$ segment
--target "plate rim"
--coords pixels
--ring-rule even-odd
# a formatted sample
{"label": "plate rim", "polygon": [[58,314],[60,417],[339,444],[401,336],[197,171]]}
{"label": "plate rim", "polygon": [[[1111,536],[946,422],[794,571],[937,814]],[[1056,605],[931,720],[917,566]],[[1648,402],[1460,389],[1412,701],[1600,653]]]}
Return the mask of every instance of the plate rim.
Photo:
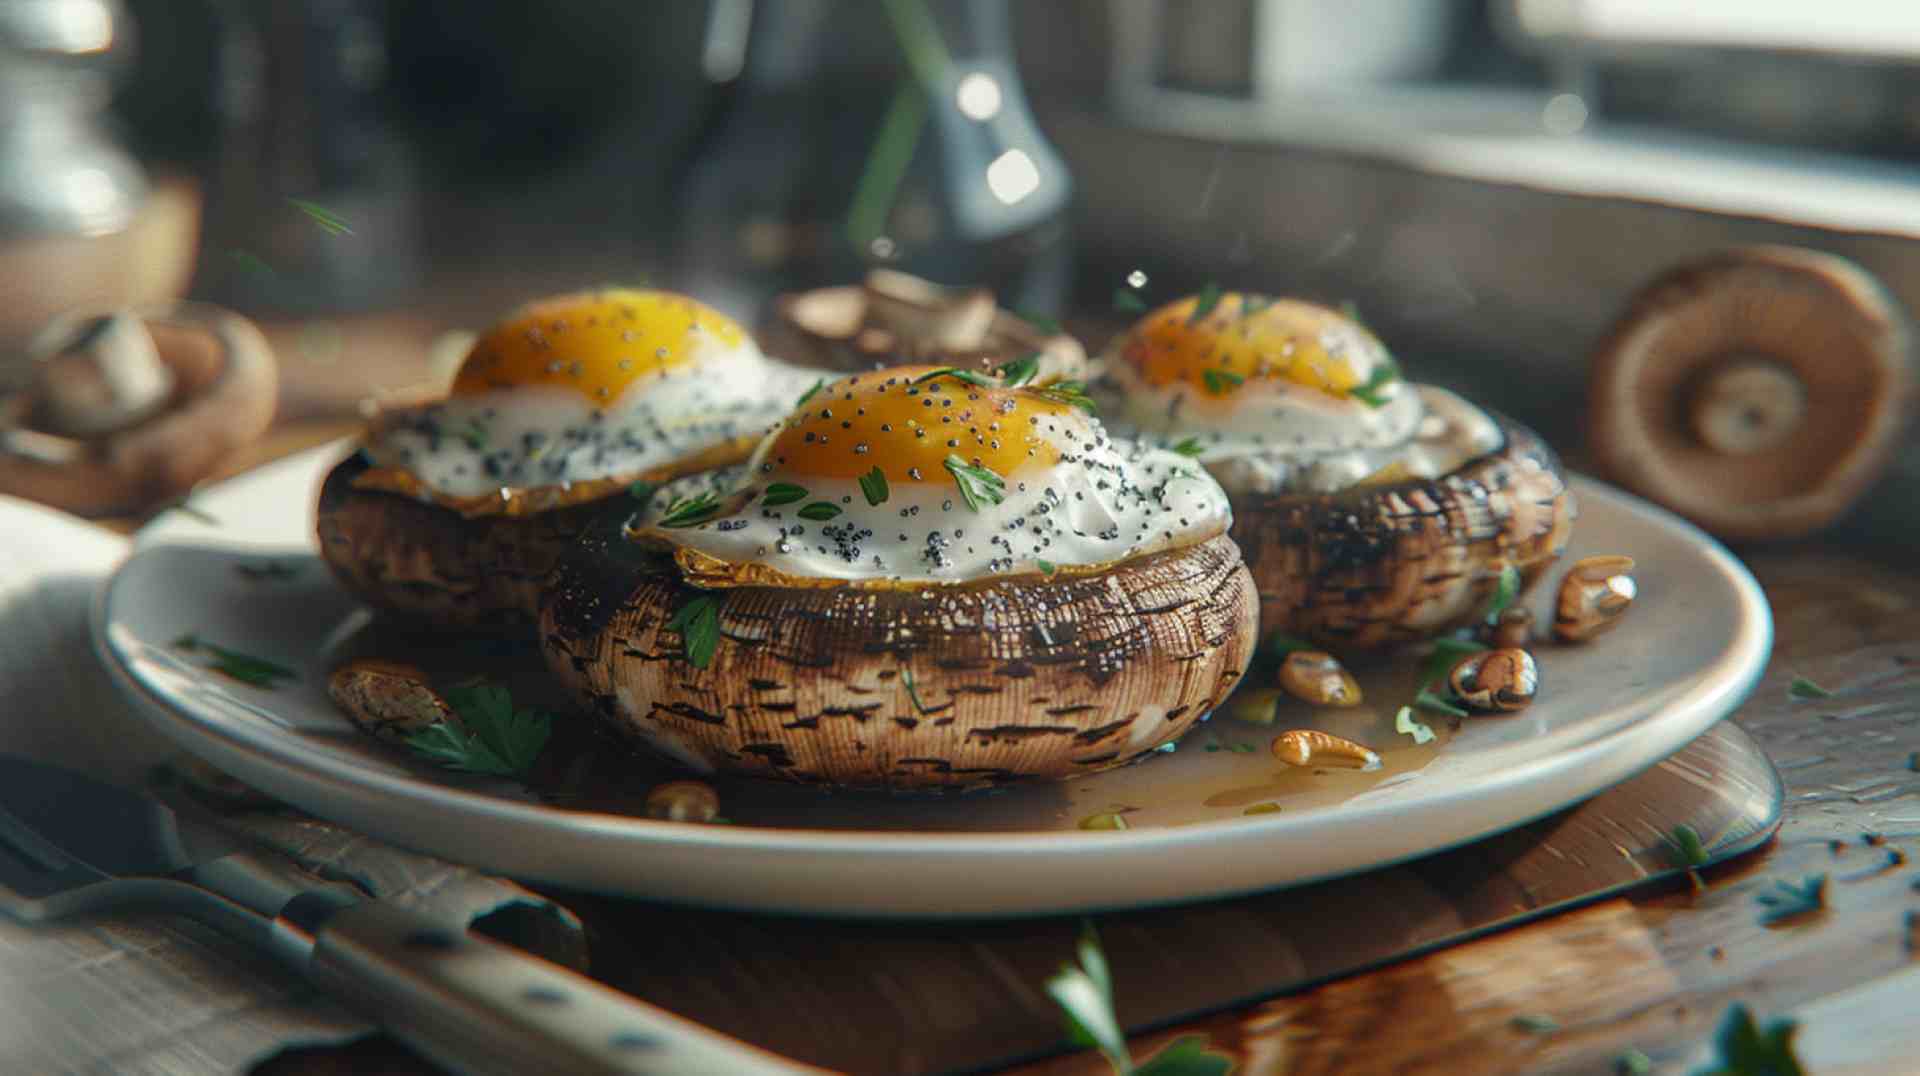
{"label": "plate rim", "polygon": [[[208,740],[251,759],[284,781],[290,772],[300,791],[322,783],[341,793],[455,815],[470,824],[567,828],[578,837],[636,848],[666,844],[683,851],[831,854],[868,860],[933,855],[980,857],[1065,856],[1096,862],[1196,844],[1272,846],[1326,811],[1259,818],[1233,817],[1174,826],[1111,832],[1043,831],[956,832],[849,830],[754,826],[704,827],[517,800],[353,765],[350,760],[304,751],[298,734],[263,730],[258,736],[205,719],[146,684],[111,637],[113,606],[131,567],[151,550],[180,541],[142,531],[131,554],[96,592],[89,619],[93,646],[118,688],[173,741],[199,756]],[[1644,753],[1646,758],[1617,777],[1565,782],[1579,791],[1554,794],[1560,808],[1580,801],[1665,758],[1736,709],[1759,684],[1771,653],[1774,625],[1765,595],[1743,563],[1714,538],[1669,511],[1580,474],[1572,477],[1577,497],[1607,501],[1683,536],[1730,587],[1739,615],[1736,630],[1706,666],[1729,671],[1695,685],[1654,712],[1498,772],[1489,782],[1476,782],[1473,798],[1553,780],[1555,775],[1619,769],[1618,755]],[[1445,814],[1462,793],[1442,791],[1431,797],[1340,804],[1342,825],[1385,825],[1413,815]],[[1519,825],[1528,819],[1504,817],[1493,824],[1445,827],[1445,839],[1427,843],[1435,851]],[[338,452],[340,441],[295,454],[269,468],[295,471],[313,467],[316,456]],[[1644,737],[1651,723],[1661,749],[1626,750],[1623,741]],[[322,818],[340,812],[287,798]],[[379,826],[387,837],[420,826]],[[1392,861],[1377,860],[1339,874]],[[398,843],[423,844],[403,836]],[[1305,877],[1275,885],[1305,883]]]}

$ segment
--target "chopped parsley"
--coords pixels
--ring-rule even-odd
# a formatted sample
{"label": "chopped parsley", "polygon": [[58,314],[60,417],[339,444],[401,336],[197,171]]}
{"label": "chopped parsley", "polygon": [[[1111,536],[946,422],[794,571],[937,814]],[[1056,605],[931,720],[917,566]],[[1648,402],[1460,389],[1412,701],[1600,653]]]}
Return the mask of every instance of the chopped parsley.
{"label": "chopped parsley", "polygon": [[1147,305],[1139,295],[1132,289],[1128,287],[1119,287],[1114,290],[1112,302],[1113,307],[1117,312],[1132,313],[1141,313],[1147,311]]}
{"label": "chopped parsley", "polygon": [[1484,644],[1472,640],[1450,637],[1443,637],[1434,641],[1432,650],[1422,668],[1420,682],[1423,688],[1429,686],[1447,676],[1460,661],[1473,654],[1485,651],[1488,647]]}
{"label": "chopped parsley", "polygon": [[1793,1050],[1792,1039],[1798,1027],[1794,1021],[1782,1019],[1771,1022],[1764,1030],[1757,1025],[1750,1010],[1743,1003],[1734,1003],[1723,1018],[1715,1035],[1717,1057],[1715,1067],[1698,1071],[1697,1076],[1804,1076],[1805,1070]]}
{"label": "chopped parsley", "polygon": [[1790,698],[1797,701],[1806,701],[1831,697],[1833,692],[1812,680],[1805,677],[1795,676],[1786,691]]}
{"label": "chopped parsley", "polygon": [[719,510],[719,498],[710,491],[691,497],[678,499],[671,504],[658,522],[662,527],[679,528],[693,526],[708,519]]}
{"label": "chopped parsley", "polygon": [[1495,591],[1484,619],[1489,624],[1496,622],[1501,614],[1512,605],[1519,593],[1521,585],[1521,577],[1517,568],[1511,563],[1505,563],[1502,567]]}
{"label": "chopped parsley", "polygon": [[1204,447],[1197,437],[1189,436],[1171,446],[1170,450],[1176,453],[1190,458],[1198,456],[1204,451]]}
{"label": "chopped parsley", "polygon": [[922,384],[943,377],[949,377],[977,387],[996,387],[995,379],[977,371],[951,367],[943,367],[917,377],[912,380],[911,384]]}
{"label": "chopped parsley", "polygon": [[718,598],[710,594],[696,594],[679,607],[663,627],[681,636],[683,654],[688,663],[697,668],[706,668],[714,656],[720,636]]}
{"label": "chopped parsley", "polygon": [[918,696],[915,681],[911,669],[903,667],[901,671],[903,683],[907,691],[909,699],[915,711],[923,716],[928,716],[930,712]]}
{"label": "chopped parsley", "polygon": [[1036,565],[1043,574],[1050,575],[1056,573],[1057,567],[1053,562],[1043,559],[1036,559]]}
{"label": "chopped parsley", "polygon": [[450,769],[502,777],[518,776],[531,766],[547,742],[551,733],[552,715],[542,711],[515,707],[508,688],[482,680],[450,687],[441,694],[459,718],[459,722],[437,721],[405,741],[413,750]]}
{"label": "chopped parsley", "polygon": [[1629,1048],[1614,1059],[1614,1072],[1619,1076],[1646,1076],[1653,1071],[1651,1059],[1642,1051],[1636,1048]]}
{"label": "chopped parsley", "polygon": [[1760,918],[1764,924],[1771,924],[1820,910],[1826,906],[1827,874],[1815,874],[1806,877],[1798,883],[1781,880],[1776,882],[1775,891],[1762,893],[1755,898],[1767,909]]}
{"label": "chopped parsley", "polygon": [[983,511],[983,506],[1001,504],[1005,498],[1005,482],[998,474],[986,467],[970,464],[957,455],[949,454],[944,461],[944,466],[954,477],[963,500],[971,511]]}
{"label": "chopped parsley", "polygon": [[631,498],[644,503],[650,500],[658,488],[656,484],[645,481],[636,481],[629,485],[627,492]]}
{"label": "chopped parsley", "polygon": [[[1125,1035],[1115,1013],[1111,971],[1091,922],[1085,923],[1077,947],[1078,965],[1068,964],[1044,984],[1047,992],[1062,1009],[1066,1018],[1068,1039],[1073,1045],[1096,1048],[1107,1060],[1117,1076],[1225,1076],[1233,1070],[1233,1059],[1209,1050],[1206,1037],[1198,1035],[1182,1036],[1152,1057],[1136,1065],[1128,1051]],[[1093,816],[1080,824],[1082,828],[1125,828],[1124,819],[1117,813]],[[1095,819],[1112,822],[1106,825],[1088,826]]]}
{"label": "chopped parsley", "polygon": [[1531,1034],[1542,1035],[1550,1035],[1562,1029],[1558,1021],[1545,1014],[1521,1014],[1512,1018],[1510,1022],[1515,1029]]}
{"label": "chopped parsley", "polygon": [[1437,694],[1423,687],[1416,696],[1413,706],[1417,708],[1441,713],[1456,717],[1468,717],[1470,712],[1460,706],[1451,698]]}
{"label": "chopped parsley", "polygon": [[1350,389],[1348,394],[1373,408],[1383,407],[1389,402],[1384,393],[1386,387],[1402,377],[1396,365],[1389,359],[1383,359],[1380,365],[1376,366],[1366,382]]}
{"label": "chopped parsley", "polygon": [[1676,865],[1690,870],[1708,864],[1709,857],[1699,833],[1691,825],[1681,824],[1674,827],[1670,835],[1663,838]]}
{"label": "chopped parsley", "polygon": [[344,219],[332,211],[313,202],[295,198],[287,198],[288,202],[315,222],[321,229],[334,236],[354,234],[352,229]]}
{"label": "chopped parsley", "polygon": [[809,496],[809,492],[806,488],[792,483],[778,482],[769,485],[762,494],[762,505],[769,507],[777,507],[797,502]]}
{"label": "chopped parsley", "polygon": [[797,513],[801,518],[814,521],[823,521],[830,520],[842,514],[842,510],[839,506],[823,501],[816,501],[808,504],[799,509]]}
{"label": "chopped parsley", "polygon": [[173,643],[176,649],[192,653],[202,653],[214,658],[207,668],[243,684],[269,690],[277,689],[280,680],[298,679],[293,670],[274,662],[206,642],[194,634],[186,634]]}
{"label": "chopped parsley", "polygon": [[1417,745],[1428,743],[1435,739],[1436,735],[1431,727],[1415,719],[1412,707],[1402,706],[1397,713],[1395,720],[1395,729],[1397,733],[1412,736]]}
{"label": "chopped parsley", "polygon": [[1218,284],[1212,281],[1206,281],[1198,295],[1195,306],[1186,323],[1190,326],[1197,325],[1213,312],[1220,303],[1224,293]]}
{"label": "chopped parsley", "polygon": [[1027,383],[1038,373],[1040,362],[1040,354],[1036,352],[1025,355],[1002,364],[996,368],[996,373],[1008,387],[1014,387]]}
{"label": "chopped parsley", "polygon": [[1243,375],[1230,371],[1208,368],[1203,371],[1203,383],[1210,394],[1218,396],[1225,395],[1234,388],[1243,384],[1245,379]]}
{"label": "chopped parsley", "polygon": [[811,387],[796,400],[794,405],[796,409],[803,406],[811,400],[827,383],[826,379],[822,378],[817,380]]}
{"label": "chopped parsley", "polygon": [[882,469],[877,466],[858,479],[860,488],[869,506],[877,506],[886,502],[889,498],[890,492],[888,482]]}
{"label": "chopped parsley", "polygon": [[1086,395],[1084,382],[1076,380],[1061,380],[1030,390],[1035,394],[1054,402],[1076,407],[1089,414],[1097,414],[1097,407],[1091,398]]}

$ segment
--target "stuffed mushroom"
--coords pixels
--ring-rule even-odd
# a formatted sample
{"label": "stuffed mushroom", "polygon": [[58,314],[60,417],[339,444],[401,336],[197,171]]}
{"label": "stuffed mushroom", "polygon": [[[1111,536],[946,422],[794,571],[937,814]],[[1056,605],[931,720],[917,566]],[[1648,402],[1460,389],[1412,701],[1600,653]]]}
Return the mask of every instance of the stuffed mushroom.
{"label": "stuffed mushroom", "polygon": [[847,786],[896,788],[974,786],[1030,777],[1063,779],[1121,765],[1176,741],[1234,688],[1256,642],[1254,586],[1228,533],[1232,517],[1226,495],[1206,472],[1182,455],[1111,439],[1072,385],[1018,386],[972,371],[912,366],[857,374],[824,387],[777,427],[716,494],[711,475],[667,485],[627,521],[601,520],[562,561],[541,609],[543,648],[553,673],[617,732],[692,767]]}
{"label": "stuffed mushroom", "polygon": [[1347,649],[1369,649],[1419,641],[1466,625],[1485,613],[1509,567],[1525,587],[1537,580],[1565,548],[1576,509],[1556,457],[1535,433],[1437,386],[1409,384],[1381,342],[1352,318],[1313,303],[1228,292],[1203,309],[1196,297],[1172,303],[1146,315],[1114,347],[1105,373],[1127,426],[1141,436],[1191,456],[1216,477],[1232,497],[1235,538],[1260,590],[1261,632],[1306,636]]}
{"label": "stuffed mushroom", "polygon": [[373,607],[442,627],[508,629],[530,623],[542,581],[558,555],[612,499],[625,498],[637,482],[651,484],[740,459],[822,374],[768,359],[736,322],[691,299],[667,292],[614,289],[551,298],[531,304],[482,335],[465,358],[445,400],[381,413],[371,424],[360,451],[330,472],[320,495],[317,525],[322,555],[343,584]]}

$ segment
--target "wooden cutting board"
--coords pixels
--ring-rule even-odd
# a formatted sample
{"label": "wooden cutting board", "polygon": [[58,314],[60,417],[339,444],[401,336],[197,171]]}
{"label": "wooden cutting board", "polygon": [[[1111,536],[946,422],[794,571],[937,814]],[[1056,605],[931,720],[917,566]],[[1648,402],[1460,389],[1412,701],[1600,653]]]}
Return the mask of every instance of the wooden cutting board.
{"label": "wooden cutting board", "polygon": [[[1092,916],[1119,984],[1119,1019],[1132,1032],[1334,979],[1680,874],[1664,836],[1685,823],[1702,836],[1711,863],[1739,855],[1762,844],[1779,824],[1783,787],[1772,765],[1745,731],[1723,722],[1671,758],[1586,803],[1492,838],[1404,864],[1304,887],[1204,904]],[[589,925],[595,977],[715,1029],[800,1060],[854,1073],[919,1074],[995,1068],[1055,1052],[1064,1047],[1060,1017],[1041,987],[1073,954],[1080,918],[920,923],[830,921],[697,910],[555,891]]]}

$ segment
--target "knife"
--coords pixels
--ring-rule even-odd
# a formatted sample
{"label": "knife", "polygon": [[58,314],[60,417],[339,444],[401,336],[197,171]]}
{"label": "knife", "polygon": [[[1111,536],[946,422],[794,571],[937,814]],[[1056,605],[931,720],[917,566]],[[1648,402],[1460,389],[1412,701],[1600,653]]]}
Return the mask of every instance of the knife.
{"label": "knife", "polygon": [[725,1076],[824,1072],[738,1042],[517,949],[465,932],[455,932],[416,912],[368,897],[350,884],[323,882],[293,863],[248,848],[218,828],[173,811],[151,798],[76,772],[16,756],[0,755],[0,911],[28,923],[101,910],[140,908],[185,914],[272,954],[436,1061],[459,1072],[513,1074],[542,1071],[588,1074],[649,1073]]}

